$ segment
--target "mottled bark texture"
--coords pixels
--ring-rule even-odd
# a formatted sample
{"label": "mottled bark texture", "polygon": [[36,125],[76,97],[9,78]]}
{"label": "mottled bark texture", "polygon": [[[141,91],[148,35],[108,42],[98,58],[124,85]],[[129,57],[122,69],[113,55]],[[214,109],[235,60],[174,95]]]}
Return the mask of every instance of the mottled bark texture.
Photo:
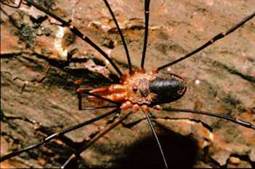
{"label": "mottled bark texture", "polygon": [[[106,66],[113,70],[95,50],[65,29],[61,28],[57,22],[38,11],[34,8],[23,5],[18,9],[14,9],[1,5],[5,12],[1,11],[1,156],[7,153],[38,142],[51,133],[60,130],[96,116],[108,110],[78,111],[74,80],[83,79],[83,85],[91,87],[107,85],[110,74]],[[255,123],[255,18],[239,30],[193,57],[171,67],[170,71],[181,76],[187,81],[188,89],[184,97],[170,106],[175,107],[202,110],[225,114]],[[255,130],[248,129],[226,121],[204,116],[176,113],[169,113],[161,111],[156,111],[152,113],[158,117],[155,124],[156,128],[170,167],[218,167],[222,166],[233,167],[255,167]],[[226,30],[249,14],[254,11],[255,0],[180,0],[156,0],[151,2],[151,12],[147,56],[145,63],[146,70],[150,70],[181,56],[202,44],[218,33]],[[146,121],[141,112],[136,112],[124,122],[95,143],[96,144],[81,154],[80,166],[92,168],[143,168],[154,166],[158,168],[163,167],[163,162],[156,144]],[[41,1],[60,16],[66,19],[72,19],[72,23],[110,54],[115,61],[121,64],[122,71],[127,68],[127,62],[119,35],[107,9],[101,0],[67,0],[56,1]],[[0,164],[2,168],[17,167],[60,167],[68,158],[79,142],[86,143],[86,139],[99,131],[113,117],[110,117],[77,130],[53,141],[46,145],[6,161]],[[111,0],[110,3],[116,15],[128,45],[133,64],[138,67],[140,63],[143,41],[143,1],[138,0],[126,1],[117,1]],[[83,64],[74,63],[66,65],[67,53],[72,54],[74,58],[84,60]]]}

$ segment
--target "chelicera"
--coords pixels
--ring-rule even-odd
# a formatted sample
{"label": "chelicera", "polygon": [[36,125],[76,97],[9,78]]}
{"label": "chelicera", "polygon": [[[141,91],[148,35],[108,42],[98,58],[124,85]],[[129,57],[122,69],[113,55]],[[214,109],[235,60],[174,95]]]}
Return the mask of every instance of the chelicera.
{"label": "chelicera", "polygon": [[[68,27],[73,33],[98,51],[113,67],[118,77],[118,82],[110,85],[89,90],[85,88],[78,88],[77,91],[79,102],[79,108],[82,109],[82,100],[84,94],[89,95],[86,99],[97,100],[103,100],[114,104],[114,109],[95,118],[83,122],[65,129],[61,131],[48,136],[42,142],[28,146],[20,150],[12,152],[1,157],[1,161],[6,160],[47,143],[53,139],[64,135],[69,132],[99,120],[122,110],[131,110],[130,112],[123,115],[117,120],[110,124],[96,135],[89,140],[86,144],[78,148],[63,165],[62,168],[66,168],[71,162],[76,161],[80,158],[79,155],[89,147],[128,117],[131,113],[139,110],[143,111],[161,154],[165,169],[168,168],[167,159],[164,154],[162,147],[153,126],[149,108],[157,108],[160,104],[173,102],[181,98],[186,93],[187,86],[183,78],[173,73],[170,73],[166,76],[161,76],[160,71],[170,66],[189,58],[195,54],[235,31],[255,16],[255,11],[226,31],[218,34],[200,46],[178,59],[160,66],[155,71],[146,71],[144,66],[146,55],[146,51],[148,38],[149,14],[150,0],[144,0],[144,14],[145,18],[144,35],[144,42],[141,60],[141,64],[140,68],[134,70],[124,37],[113,12],[107,0],[103,0],[110,13],[114,21],[124,47],[128,64],[128,71],[123,73],[112,59],[97,45],[88,37],[85,35],[74,26],[71,21],[67,21],[56,15],[52,12],[39,5],[36,1],[30,0],[25,0],[26,3],[44,12],[62,24],[62,26]],[[214,113],[187,109],[170,108],[164,111],[173,112],[178,112],[198,114],[224,119],[245,127],[255,130],[255,126],[249,122],[227,116]]]}

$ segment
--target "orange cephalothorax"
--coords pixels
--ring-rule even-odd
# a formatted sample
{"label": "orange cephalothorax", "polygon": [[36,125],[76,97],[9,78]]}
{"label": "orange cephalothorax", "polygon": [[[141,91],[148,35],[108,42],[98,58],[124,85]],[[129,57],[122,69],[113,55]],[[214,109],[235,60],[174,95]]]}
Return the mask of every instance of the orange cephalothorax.
{"label": "orange cephalothorax", "polygon": [[149,87],[150,82],[156,77],[153,73],[145,73],[141,71],[137,71],[131,75],[127,74],[124,75],[122,79],[120,84],[113,84],[107,87],[105,87],[94,89],[90,91],[91,93],[98,94],[116,102],[118,102],[123,103],[128,101],[134,104],[142,105],[143,104],[149,105],[152,101],[155,94],[151,93]]}

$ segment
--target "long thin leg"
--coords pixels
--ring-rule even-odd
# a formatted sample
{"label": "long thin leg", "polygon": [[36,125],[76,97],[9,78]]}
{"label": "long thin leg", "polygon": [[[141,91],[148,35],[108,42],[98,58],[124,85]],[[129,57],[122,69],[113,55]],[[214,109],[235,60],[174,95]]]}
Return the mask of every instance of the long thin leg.
{"label": "long thin leg", "polygon": [[218,118],[223,119],[229,121],[230,121],[239,125],[243,126],[247,128],[254,129],[255,131],[255,125],[252,124],[252,123],[245,121],[235,118],[230,117],[225,115],[221,115],[216,113],[207,112],[203,111],[199,111],[187,109],[168,108],[163,108],[164,111],[175,112],[188,113],[204,115]]}
{"label": "long thin leg", "polygon": [[108,116],[116,112],[119,109],[115,109],[108,112],[98,116],[92,119],[88,120],[87,120],[76,125],[70,127],[59,132],[52,134],[44,139],[42,142],[28,146],[20,150],[12,152],[3,156],[0,158],[0,162],[4,161],[18,155],[22,153],[38,147],[49,142],[51,140],[67,133],[76,129],[80,128],[84,126],[92,123]]}
{"label": "long thin leg", "polygon": [[163,150],[157,135],[152,123],[152,122],[149,115],[147,114],[149,113],[144,113],[146,116],[146,120],[147,118],[148,123],[153,134],[159,148],[163,161],[166,169],[168,169],[168,166],[165,155],[164,154]]}
{"label": "long thin leg", "polygon": [[149,14],[150,0],[145,0],[144,3],[144,7],[145,23],[144,39],[144,44],[143,49],[141,63],[141,68],[144,69],[144,65],[146,54],[147,44],[148,38],[148,34],[149,18]]}
{"label": "long thin leg", "polygon": [[86,144],[79,148],[80,149],[76,151],[75,154],[71,155],[68,159],[61,167],[61,169],[67,168],[65,167],[69,165],[68,164],[74,160],[76,160],[80,153],[81,153],[87,149],[95,143],[95,142],[106,134],[113,129],[129,116],[129,115],[133,113],[131,112],[128,113],[121,117],[110,125],[103,130],[94,137]]}
{"label": "long thin leg", "polygon": [[127,45],[125,41],[125,39],[121,30],[118,23],[116,18],[107,0],[104,0],[105,4],[107,7],[113,19],[118,31],[122,41],[126,55],[128,61],[129,73],[132,73],[132,65],[131,60],[128,49]]}
{"label": "long thin leg", "polygon": [[230,29],[225,32],[222,32],[218,34],[208,41],[199,47],[195,49],[189,53],[180,58],[168,63],[161,66],[157,68],[157,72],[158,71],[165,68],[175,64],[179,62],[192,56],[200,51],[213,44],[217,41],[223,38],[233,32],[239,28],[254,17],[255,15],[255,10],[253,13],[243,19],[235,25],[230,28]]}
{"label": "long thin leg", "polygon": [[42,11],[52,17],[58,21],[64,26],[68,27],[72,32],[86,42],[99,52],[105,59],[107,59],[117,72],[120,76],[122,76],[122,72],[121,71],[118,67],[108,55],[98,46],[90,39],[81,32],[74,26],[72,25],[70,21],[66,21],[48,10],[42,7],[38,4],[36,3],[32,0],[25,0],[29,3],[28,4],[33,6],[39,10]]}

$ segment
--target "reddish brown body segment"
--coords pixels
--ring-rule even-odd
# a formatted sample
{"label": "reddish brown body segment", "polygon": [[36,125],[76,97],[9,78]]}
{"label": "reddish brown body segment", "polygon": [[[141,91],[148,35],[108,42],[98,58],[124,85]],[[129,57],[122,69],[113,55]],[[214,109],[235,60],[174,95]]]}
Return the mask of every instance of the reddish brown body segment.
{"label": "reddish brown body segment", "polygon": [[150,92],[149,85],[151,81],[155,80],[156,76],[156,72],[151,72],[145,73],[145,72],[141,70],[137,70],[132,74],[130,76],[129,72],[125,72],[121,79],[120,83],[118,84],[113,84],[109,86],[105,87],[97,88],[90,91],[90,93],[92,93],[100,95],[106,98],[111,100],[122,104],[121,108],[124,109],[132,108],[133,106],[150,105],[155,97],[155,94]]}

